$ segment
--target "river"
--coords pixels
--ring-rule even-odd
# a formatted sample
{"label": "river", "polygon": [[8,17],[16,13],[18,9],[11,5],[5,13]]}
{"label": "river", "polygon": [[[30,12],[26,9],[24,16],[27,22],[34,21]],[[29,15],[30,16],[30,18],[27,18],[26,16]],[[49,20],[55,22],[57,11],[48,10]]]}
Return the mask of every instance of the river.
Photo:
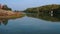
{"label": "river", "polygon": [[14,19],[0,19],[0,34],[59,34],[60,32],[60,22],[54,21],[56,20],[52,20],[50,19],[51,20],[46,19],[48,20],[43,19],[45,20],[39,18],[35,16],[33,17],[30,15],[26,16],[28,15],[25,16],[20,18]]}

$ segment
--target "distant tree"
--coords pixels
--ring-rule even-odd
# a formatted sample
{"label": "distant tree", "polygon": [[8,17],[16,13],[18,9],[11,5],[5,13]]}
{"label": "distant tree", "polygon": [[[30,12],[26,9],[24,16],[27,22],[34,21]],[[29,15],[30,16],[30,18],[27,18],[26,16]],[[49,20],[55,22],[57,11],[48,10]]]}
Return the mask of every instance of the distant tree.
{"label": "distant tree", "polygon": [[8,10],[13,10],[6,5],[3,5],[3,8],[1,9]]}

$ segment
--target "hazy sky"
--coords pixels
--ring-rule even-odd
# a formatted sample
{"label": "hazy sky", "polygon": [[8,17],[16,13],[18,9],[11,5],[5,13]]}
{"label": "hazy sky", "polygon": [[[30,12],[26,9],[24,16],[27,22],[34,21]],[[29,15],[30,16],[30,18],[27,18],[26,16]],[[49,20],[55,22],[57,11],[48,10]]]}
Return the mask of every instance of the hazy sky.
{"label": "hazy sky", "polygon": [[14,10],[25,10],[26,8],[33,7],[37,7],[42,5],[53,4],[60,4],[60,0],[0,0],[1,5],[2,4],[6,4]]}

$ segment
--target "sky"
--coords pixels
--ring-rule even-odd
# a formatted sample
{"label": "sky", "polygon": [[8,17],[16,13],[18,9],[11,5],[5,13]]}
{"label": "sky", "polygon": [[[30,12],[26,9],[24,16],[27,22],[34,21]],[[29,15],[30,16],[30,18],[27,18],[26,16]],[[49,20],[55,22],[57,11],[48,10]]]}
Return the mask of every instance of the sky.
{"label": "sky", "polygon": [[12,8],[14,10],[24,10],[28,8],[35,7],[43,6],[43,5],[56,4],[60,4],[60,0],[0,0],[0,4],[4,4],[8,5],[8,7]]}

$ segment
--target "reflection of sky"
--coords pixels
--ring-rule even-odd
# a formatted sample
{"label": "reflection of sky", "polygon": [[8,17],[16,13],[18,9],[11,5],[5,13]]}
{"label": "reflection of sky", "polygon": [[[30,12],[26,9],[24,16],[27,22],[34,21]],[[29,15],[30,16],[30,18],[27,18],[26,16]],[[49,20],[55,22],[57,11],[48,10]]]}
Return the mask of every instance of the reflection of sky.
{"label": "reflection of sky", "polygon": [[52,34],[59,33],[60,33],[60,22],[53,22],[45,21],[40,19],[29,17],[25,16],[25,17],[13,20],[8,20],[8,24],[6,26],[4,25],[0,25],[0,32],[3,34],[31,34],[29,33],[34,34],[38,34],[43,33],[41,34],[48,33],[48,34],[52,33],[50,34],[54,33]]}
{"label": "reflection of sky", "polygon": [[60,0],[0,0],[0,3],[5,4],[6,4],[14,10],[23,10],[29,7],[33,7],[38,6],[49,4],[60,4]]}

